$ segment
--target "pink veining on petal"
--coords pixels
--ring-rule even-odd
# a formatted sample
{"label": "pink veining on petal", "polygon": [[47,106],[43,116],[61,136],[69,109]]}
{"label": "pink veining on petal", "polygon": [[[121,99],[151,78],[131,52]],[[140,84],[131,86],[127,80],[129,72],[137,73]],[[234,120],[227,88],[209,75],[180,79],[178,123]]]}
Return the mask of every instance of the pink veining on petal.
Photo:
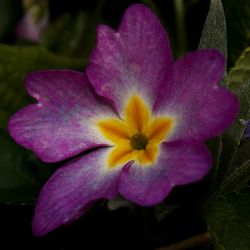
{"label": "pink veining on petal", "polygon": [[121,173],[119,188],[119,192],[126,198],[140,205],[147,206],[151,206],[159,203],[163,201],[176,185],[181,185],[190,183],[201,180],[208,172],[212,165],[212,160],[211,155],[206,147],[202,143],[192,142],[187,143],[178,141],[180,142],[168,143],[163,143],[161,146],[161,151],[157,163],[151,166],[140,166],[135,163]]}
{"label": "pink veining on petal", "polygon": [[96,116],[105,114],[108,115],[116,115],[111,107],[95,94],[86,77],[83,73],[66,70],[52,70],[48,71],[35,72],[26,77],[26,86],[30,95],[37,99],[38,103],[27,106],[13,115],[9,122],[9,132],[16,142],[32,150],[38,155],[40,159],[46,162],[54,162],[63,160],[82,152],[87,149],[99,146],[106,144],[105,140],[96,133],[94,124],[92,124],[91,119]]}
{"label": "pink veining on petal", "polygon": [[84,214],[90,206],[92,204],[98,199],[112,199],[117,193],[117,186],[119,182],[119,170],[108,171],[105,165],[105,157],[110,148],[101,148],[82,157],[78,158],[64,166],[55,172],[45,185],[42,190],[37,201],[35,212],[32,225],[33,233],[37,236],[41,236],[64,224],[67,224],[75,220]]}
{"label": "pink veining on petal", "polygon": [[169,43],[168,37],[158,19],[153,12],[145,6],[140,4],[135,4],[128,8],[122,20],[117,32],[106,26],[102,25],[98,27],[97,34],[97,43],[91,55],[87,69],[87,74],[97,93],[110,99],[118,111],[121,112],[126,98],[134,91],[144,96],[151,105],[154,101],[158,92],[159,85],[163,82],[165,71],[172,66],[173,60],[172,54]]}
{"label": "pink veining on petal", "polygon": [[203,141],[216,136],[229,126],[236,118],[239,108],[239,103],[235,95],[228,90],[219,86],[219,83],[223,74],[225,61],[223,56],[219,51],[212,49],[204,49],[190,53],[176,61],[173,67],[166,76],[165,83],[161,86],[161,90],[154,107],[155,114],[170,114],[176,117],[177,123],[175,131],[169,140],[173,141],[178,140],[192,140]]}
{"label": "pink veining on petal", "polygon": [[[175,123],[173,132],[160,147],[159,156],[153,165],[142,166],[132,161],[113,169],[108,169],[106,160],[111,148],[99,148],[67,164],[53,174],[42,190],[37,203],[33,224],[34,235],[43,235],[60,226],[69,223],[85,213],[89,206],[98,199],[114,197],[118,192],[126,198],[140,205],[149,206],[161,203],[176,185],[182,185],[201,180],[210,170],[212,163],[211,155],[203,142],[219,134],[232,123],[236,116],[239,108],[238,100],[230,91],[218,85],[223,73],[225,61],[221,53],[213,49],[202,49],[188,54],[174,63],[168,37],[154,13],[142,4],[135,4],[128,8],[117,31],[103,25],[98,27],[97,42],[87,67],[87,74],[66,70],[36,72],[29,75],[26,80],[26,86],[29,94],[37,100],[37,104],[32,104],[19,111],[9,120],[9,132],[16,142],[34,151],[43,161],[54,162],[72,157],[89,148],[106,144],[93,125],[93,117],[108,117],[120,115],[125,101],[134,91],[151,106],[154,115],[170,115]],[[110,106],[110,101],[115,109]]]}

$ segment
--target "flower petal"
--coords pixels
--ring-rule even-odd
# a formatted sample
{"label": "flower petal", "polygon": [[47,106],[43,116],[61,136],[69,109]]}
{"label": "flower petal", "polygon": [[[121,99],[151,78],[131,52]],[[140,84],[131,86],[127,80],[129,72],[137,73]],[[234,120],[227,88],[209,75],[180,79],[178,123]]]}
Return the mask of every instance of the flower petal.
{"label": "flower petal", "polygon": [[117,32],[104,25],[98,27],[97,38],[97,44],[90,58],[90,62],[87,68],[87,73],[90,81],[96,89],[97,93],[112,100],[115,106],[120,113],[123,109],[126,99],[131,95],[131,91],[138,93],[146,98],[151,105],[155,100],[159,86],[164,79],[165,72],[172,64],[172,55],[167,34],[164,30],[155,14],[148,8],[141,4],[135,4],[128,8],[122,20]]}
{"label": "flower petal", "polygon": [[75,160],[69,163],[55,172],[43,188],[38,199],[33,220],[33,233],[38,236],[43,235],[53,230],[61,225],[70,223],[84,214],[92,203],[99,199],[104,198],[112,199],[117,193],[118,178],[120,172],[116,170],[108,170],[105,163],[106,161],[106,156],[110,148],[101,148]]}
{"label": "flower petal", "polygon": [[148,125],[150,121],[150,114],[149,109],[143,101],[142,99],[136,96],[133,96],[129,101],[127,104],[125,111],[125,122],[130,125],[129,126],[130,131],[132,131],[132,133],[131,135],[138,133],[143,133],[143,131]]}
{"label": "flower petal", "polygon": [[220,80],[224,70],[224,57],[217,50],[211,49],[205,49],[191,53],[177,61],[167,77],[165,83],[161,89],[161,93],[154,106],[154,112],[159,114],[169,114],[176,118],[175,131],[170,136],[168,140],[191,140],[193,139],[201,141],[206,140],[219,134],[232,123],[236,116],[239,108],[238,100],[231,92],[218,86]]}
{"label": "flower petal", "polygon": [[89,148],[107,143],[96,131],[96,126],[94,122],[95,117],[101,117],[107,113],[111,118],[114,113],[110,107],[104,103],[103,98],[97,96],[93,91],[85,75],[78,72],[63,70],[59,71],[50,71],[36,72],[29,75],[26,80],[26,86],[29,94],[37,99],[38,103],[27,106],[18,112],[10,119],[9,126],[9,130],[12,137],[20,144],[34,151],[43,161],[50,162],[54,162],[62,160],[75,155]]}
{"label": "flower petal", "polygon": [[211,167],[212,159],[210,153],[204,145],[200,143],[186,143],[178,141],[180,142],[164,143],[161,146],[160,154],[157,162],[153,165],[145,167],[139,165],[135,163],[130,166],[124,168],[120,178],[119,191],[124,197],[138,204],[146,206],[154,205],[160,203],[170,192],[175,185],[181,185],[186,184],[200,180],[205,176]]}

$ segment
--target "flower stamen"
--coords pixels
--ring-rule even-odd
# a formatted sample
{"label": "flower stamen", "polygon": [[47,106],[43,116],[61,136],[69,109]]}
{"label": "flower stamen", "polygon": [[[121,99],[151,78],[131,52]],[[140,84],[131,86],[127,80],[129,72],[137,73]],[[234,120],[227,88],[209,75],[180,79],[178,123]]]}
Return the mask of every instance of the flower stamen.
{"label": "flower stamen", "polygon": [[133,135],[131,139],[130,138],[130,143],[133,148],[133,149],[138,150],[145,150],[147,145],[148,145],[148,138],[143,134],[139,133],[134,135]]}
{"label": "flower stamen", "polygon": [[135,161],[142,166],[149,166],[156,162],[159,154],[160,145],[166,138],[173,129],[175,122],[173,118],[168,116],[161,116],[153,117],[149,107],[140,95],[134,95],[129,98],[124,110],[124,119],[109,118],[98,120],[97,123],[98,129],[104,137],[110,141],[113,148],[107,159],[107,164],[108,168],[112,169],[117,166],[121,166],[131,161]]}

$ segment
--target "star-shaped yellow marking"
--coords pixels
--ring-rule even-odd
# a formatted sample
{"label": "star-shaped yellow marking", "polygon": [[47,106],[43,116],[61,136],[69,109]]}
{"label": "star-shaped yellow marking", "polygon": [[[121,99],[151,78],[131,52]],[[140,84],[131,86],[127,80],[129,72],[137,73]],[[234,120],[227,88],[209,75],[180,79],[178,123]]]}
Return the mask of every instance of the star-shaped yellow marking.
{"label": "star-shaped yellow marking", "polygon": [[98,128],[103,136],[107,139],[114,145],[113,149],[108,156],[107,162],[108,168],[113,168],[119,165],[125,164],[130,161],[137,161],[142,166],[150,165],[155,163],[159,154],[159,144],[164,141],[174,126],[174,119],[166,116],[156,117],[152,117],[150,110],[141,97],[137,95],[133,95],[128,101],[124,111],[124,120],[112,118],[102,119],[97,122]]}

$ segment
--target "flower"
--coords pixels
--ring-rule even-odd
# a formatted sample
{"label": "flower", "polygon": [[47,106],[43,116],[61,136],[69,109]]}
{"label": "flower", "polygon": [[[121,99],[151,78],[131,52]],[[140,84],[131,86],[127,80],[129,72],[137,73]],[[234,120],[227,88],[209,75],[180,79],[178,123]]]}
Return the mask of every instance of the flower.
{"label": "flower", "polygon": [[[105,198],[109,199],[114,197],[119,193],[126,198],[140,205],[149,206],[159,203],[170,193],[174,186],[186,184],[200,180],[207,174],[211,167],[212,160],[209,152],[203,142],[219,134],[232,123],[236,116],[239,106],[236,97],[228,90],[218,86],[224,67],[224,58],[218,50],[210,49],[199,50],[188,54],[174,63],[167,35],[155,15],[145,5],[135,4],[128,8],[117,31],[103,25],[98,27],[96,46],[93,51],[86,70],[86,74],[67,70],[33,72],[26,77],[26,87],[30,95],[36,99],[38,103],[29,105],[15,114],[9,122],[9,131],[16,142],[34,151],[39,158],[46,162],[57,162],[77,155],[79,156],[55,172],[43,188],[38,199],[33,220],[33,231],[35,235],[43,235],[63,224],[71,222],[85,213],[96,200]],[[86,154],[78,155],[87,150]]]}

